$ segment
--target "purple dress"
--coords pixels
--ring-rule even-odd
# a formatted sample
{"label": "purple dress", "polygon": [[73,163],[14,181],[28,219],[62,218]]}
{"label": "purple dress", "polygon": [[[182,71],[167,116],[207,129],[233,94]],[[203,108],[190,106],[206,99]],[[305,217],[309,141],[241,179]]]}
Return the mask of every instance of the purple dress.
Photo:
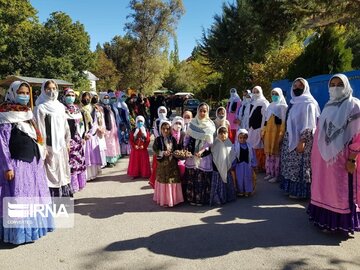
{"label": "purple dress", "polygon": [[[246,143],[244,144],[240,144],[240,153],[237,157],[233,163],[233,166],[235,170],[236,177],[237,191],[240,193],[251,193],[254,191],[253,176],[253,171],[252,167],[256,167],[257,165],[256,156],[254,150],[248,147]],[[251,152],[249,155],[249,150]]]}
{"label": "purple dress", "polygon": [[[11,158],[9,147],[12,125],[10,124],[2,124],[0,127],[0,162],[2,170],[0,174],[0,182],[2,187],[0,205],[1,220],[3,216],[3,206],[2,204],[4,197],[31,197],[50,198],[50,194],[45,174],[45,169],[41,157],[38,162],[35,156],[31,163]],[[37,217],[36,220],[37,227],[33,225],[29,226],[29,225],[18,226],[17,228],[4,228],[2,220],[0,226],[0,239],[7,243],[20,244],[28,242],[32,242],[47,234],[48,232],[53,230],[53,224],[52,219]],[[4,171],[13,170],[15,176],[13,180],[9,181],[4,178]]]}

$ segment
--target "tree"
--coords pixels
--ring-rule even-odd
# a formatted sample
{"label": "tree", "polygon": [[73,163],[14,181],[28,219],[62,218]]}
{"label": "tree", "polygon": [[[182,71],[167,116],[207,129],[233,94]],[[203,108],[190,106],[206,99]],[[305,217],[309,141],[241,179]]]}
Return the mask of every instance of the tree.
{"label": "tree", "polygon": [[132,62],[136,67],[137,88],[141,92],[150,92],[155,88],[161,85],[161,81],[163,76],[166,71],[166,65],[164,66],[167,61],[167,56],[163,53],[168,44],[168,37],[173,34],[178,21],[184,12],[182,0],[170,0],[166,1],[156,0],[130,0],[130,8],[134,11],[127,17],[133,20],[126,24],[125,28],[130,36],[136,41],[136,59]]}
{"label": "tree", "polygon": [[337,26],[327,26],[320,35],[315,35],[314,37],[303,53],[294,61],[289,69],[288,75],[289,79],[294,79],[299,76],[304,77],[309,77],[320,74],[332,74],[334,73],[348,71],[352,69],[352,62],[353,56],[350,48],[346,48],[345,27]]}
{"label": "tree", "polygon": [[105,53],[101,48],[102,47],[97,47],[97,49],[95,53],[96,57],[95,66],[93,70],[90,71],[95,74],[99,79],[97,83],[97,88],[102,89],[115,89],[118,85],[120,79],[120,75],[116,68],[116,67],[113,61],[107,57]]}
{"label": "tree", "polygon": [[36,10],[31,6],[30,1],[16,0],[0,0],[0,77],[12,74],[18,74],[27,75],[29,70],[36,58],[34,55],[34,48],[31,44],[33,29],[37,27],[38,23],[38,19],[36,16]]}
{"label": "tree", "polygon": [[83,25],[79,22],[73,23],[71,18],[66,14],[62,12],[53,12],[50,16],[37,36],[37,53],[39,61],[36,66],[36,73],[40,76],[51,78],[59,78],[72,81],[75,85],[76,88],[87,89],[89,85],[83,71],[92,69],[94,62],[94,56],[90,49],[90,38]]}

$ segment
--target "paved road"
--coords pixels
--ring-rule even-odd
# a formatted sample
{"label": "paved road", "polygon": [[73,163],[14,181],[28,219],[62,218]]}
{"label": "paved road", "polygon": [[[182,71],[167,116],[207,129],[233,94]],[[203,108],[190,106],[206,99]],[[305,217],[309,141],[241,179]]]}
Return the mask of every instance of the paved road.
{"label": "paved road", "polygon": [[152,192],[145,179],[131,180],[126,175],[128,158],[123,158],[113,169],[105,169],[102,176],[88,184],[86,189],[76,195],[75,216],[75,227],[71,229],[59,229],[34,243],[16,247],[0,244],[0,270],[15,269],[181,269],[328,269],[360,269],[360,232],[349,238],[339,235],[326,234],[319,231],[308,222],[305,212],[306,202],[293,201],[285,197],[276,184],[269,184],[259,177],[257,191],[253,197],[240,199],[222,207],[197,207],[184,204],[173,208],[161,208],[152,201]]}

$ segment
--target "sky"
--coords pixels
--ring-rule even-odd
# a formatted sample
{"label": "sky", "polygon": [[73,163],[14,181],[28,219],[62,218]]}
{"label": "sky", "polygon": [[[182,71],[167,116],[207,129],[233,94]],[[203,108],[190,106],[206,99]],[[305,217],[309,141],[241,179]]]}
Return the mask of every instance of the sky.
{"label": "sky", "polygon": [[[130,21],[125,17],[132,11],[128,8],[129,0],[36,0],[30,0],[31,4],[38,12],[38,17],[42,23],[46,21],[52,12],[57,11],[62,11],[69,15],[73,21],[78,21],[84,25],[91,38],[91,50],[95,51],[95,48],[98,43],[102,44],[111,40],[116,35],[125,35],[124,28],[125,23]],[[225,0],[182,0],[185,8],[185,13],[180,20],[177,29],[177,34],[180,60],[184,60],[190,56],[193,49],[201,38],[203,29],[208,29],[214,22],[213,18],[215,14],[221,14],[223,2],[229,2]]]}

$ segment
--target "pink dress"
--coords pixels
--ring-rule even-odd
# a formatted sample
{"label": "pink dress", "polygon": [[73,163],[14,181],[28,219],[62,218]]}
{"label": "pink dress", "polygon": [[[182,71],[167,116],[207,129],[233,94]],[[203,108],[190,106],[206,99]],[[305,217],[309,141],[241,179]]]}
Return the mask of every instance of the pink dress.
{"label": "pink dress", "polygon": [[332,164],[328,164],[323,160],[318,147],[318,128],[314,137],[314,141],[311,158],[312,169],[311,202],[308,209],[308,213],[312,221],[318,226],[325,229],[336,230],[341,230],[349,232],[360,231],[360,167],[360,156],[357,157],[358,168],[353,175],[348,174],[345,167],[349,153],[349,147],[358,151],[360,150],[360,134],[355,136],[349,146],[345,147],[343,151],[338,155],[336,161]]}

